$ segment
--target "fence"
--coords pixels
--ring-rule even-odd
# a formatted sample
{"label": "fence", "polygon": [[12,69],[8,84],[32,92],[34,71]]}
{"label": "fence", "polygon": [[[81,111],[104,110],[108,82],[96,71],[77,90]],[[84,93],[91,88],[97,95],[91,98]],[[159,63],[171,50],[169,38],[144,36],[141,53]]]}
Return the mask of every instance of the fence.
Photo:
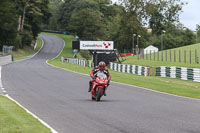
{"label": "fence", "polygon": [[145,60],[160,61],[165,62],[163,61],[168,62],[175,62],[184,63],[195,64],[193,63],[198,64],[199,62],[199,51],[196,49],[192,49],[194,50],[167,50],[158,52],[152,51],[151,50],[149,54],[144,54],[144,51],[142,50],[140,50],[140,53],[138,55],[138,60],[142,60],[141,59]]}
{"label": "fence", "polygon": [[94,68],[94,63],[91,61],[89,61],[89,66],[90,68]]}
{"label": "fence", "polygon": [[86,64],[86,60],[84,58],[78,59],[80,58],[69,58],[61,57],[61,61],[64,62],[65,60],[69,63],[72,64],[76,64],[82,66],[84,66],[85,68]]}
{"label": "fence", "polygon": [[110,62],[110,69],[115,71],[122,72],[130,73],[144,76],[149,76],[150,74],[150,68],[148,67],[133,65],[125,64],[121,64]]}
{"label": "fence", "polygon": [[189,80],[197,82],[200,82],[200,69],[194,68],[177,67],[170,67],[160,66],[162,67],[157,67],[156,70],[156,76],[166,77],[175,78],[181,79],[184,80]]}
{"label": "fence", "polygon": [[9,46],[3,45],[2,52],[3,52],[3,56],[10,55],[12,55],[12,52],[13,46]]}

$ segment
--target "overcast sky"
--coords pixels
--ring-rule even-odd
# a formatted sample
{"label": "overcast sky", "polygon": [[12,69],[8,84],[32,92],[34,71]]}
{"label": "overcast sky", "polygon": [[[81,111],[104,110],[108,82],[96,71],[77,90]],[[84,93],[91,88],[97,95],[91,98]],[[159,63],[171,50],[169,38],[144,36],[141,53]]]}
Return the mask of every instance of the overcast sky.
{"label": "overcast sky", "polygon": [[[184,24],[185,26],[186,27],[194,31],[196,30],[196,24],[199,24],[200,26],[200,0],[182,0],[189,3],[188,4],[183,6],[183,11],[180,15],[180,22]],[[111,0],[114,2],[119,1],[117,0]]]}
{"label": "overcast sky", "polygon": [[180,16],[180,19],[181,23],[185,24],[184,25],[192,30],[196,30],[196,24],[200,24],[200,0],[184,0],[188,2],[188,4],[184,6],[183,7],[183,11]]}

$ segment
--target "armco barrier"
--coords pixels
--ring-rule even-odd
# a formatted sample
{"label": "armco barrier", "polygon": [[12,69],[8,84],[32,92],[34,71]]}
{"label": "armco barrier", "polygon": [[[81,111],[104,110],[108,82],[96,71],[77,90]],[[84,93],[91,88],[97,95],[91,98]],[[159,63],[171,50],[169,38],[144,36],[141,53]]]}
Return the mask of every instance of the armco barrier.
{"label": "armco barrier", "polygon": [[82,66],[84,66],[85,68],[86,64],[86,63],[85,59],[81,58],[83,59],[75,58],[71,58],[61,57],[61,61],[64,62],[65,60],[69,63],[72,64],[76,64]]}
{"label": "armco barrier", "polygon": [[150,72],[150,68],[148,67],[133,65],[125,64],[121,64],[110,62],[110,69],[115,71],[127,73],[129,73],[145,76],[149,76]]}
{"label": "armco barrier", "polygon": [[194,68],[177,67],[172,67],[160,66],[162,67],[157,67],[156,70],[156,76],[166,77],[175,78],[181,79],[184,80],[189,80],[197,82],[200,82],[200,69]]}
{"label": "armco barrier", "polygon": [[0,66],[5,65],[12,62],[12,55],[9,55],[5,56],[0,56]]}

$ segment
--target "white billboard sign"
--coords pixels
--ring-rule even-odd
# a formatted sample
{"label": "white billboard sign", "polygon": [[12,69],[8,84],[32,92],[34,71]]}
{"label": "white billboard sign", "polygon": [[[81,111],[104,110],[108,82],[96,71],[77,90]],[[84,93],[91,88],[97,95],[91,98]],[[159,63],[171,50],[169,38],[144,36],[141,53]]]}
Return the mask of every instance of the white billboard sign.
{"label": "white billboard sign", "polygon": [[112,41],[80,41],[80,49],[83,50],[113,50],[114,48],[114,42]]}

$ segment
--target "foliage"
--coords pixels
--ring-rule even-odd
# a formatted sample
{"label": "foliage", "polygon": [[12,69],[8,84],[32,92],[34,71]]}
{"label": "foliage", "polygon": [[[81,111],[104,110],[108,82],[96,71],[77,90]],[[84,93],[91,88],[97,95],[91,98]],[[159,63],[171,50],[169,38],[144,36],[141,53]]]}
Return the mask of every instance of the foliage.
{"label": "foliage", "polygon": [[157,34],[158,35],[162,33],[162,30],[166,30],[167,29],[169,25],[167,24],[171,24],[179,21],[179,13],[181,12],[182,8],[182,6],[186,4],[180,0],[153,0],[155,1],[149,0],[146,4],[146,5],[145,9],[148,16],[147,15],[147,20],[148,18],[150,28],[152,28],[152,30],[153,34]]}
{"label": "foliage", "polygon": [[81,56],[87,60],[91,59],[91,56],[89,51],[87,50],[81,50],[80,53]]}
{"label": "foliage", "polygon": [[[30,45],[30,39],[35,39],[42,28],[52,30],[69,31],[79,36],[80,40],[113,40],[115,43],[115,48],[120,50],[127,49],[130,51],[138,43],[139,47],[142,48],[152,44],[160,49],[161,39],[161,35],[165,44],[164,50],[165,49],[188,45],[195,42],[195,35],[188,29],[184,29],[183,25],[179,23],[179,16],[182,11],[182,7],[188,3],[177,0],[121,0],[121,4],[111,4],[112,0],[34,0],[1,0],[0,11],[0,28],[1,32],[0,41],[1,45],[12,45],[16,47],[15,49],[19,48],[23,48],[24,45]],[[152,33],[147,33],[147,26],[152,29]],[[133,34],[138,35],[133,39]],[[141,34],[141,39],[136,37]],[[25,41],[19,39],[23,38],[27,39]],[[162,30],[166,31],[164,35]]]}
{"label": "foliage", "polygon": [[42,23],[48,23],[50,15],[49,8],[48,10],[48,5],[49,1],[47,0],[1,0],[0,9],[0,31],[1,29],[0,36],[0,45],[10,45],[15,46],[15,49],[21,48],[25,45],[30,45],[32,40],[36,38],[38,34],[41,30],[41,27]]}
{"label": "foliage", "polygon": [[33,39],[33,35],[28,31],[24,30],[25,31],[21,32],[22,40],[22,47],[19,48],[23,48],[24,45],[31,45],[31,43]]}
{"label": "foliage", "polygon": [[[161,40],[161,34],[163,37],[163,41],[169,45],[165,45],[164,49],[187,45],[193,43],[194,43],[194,36],[189,29],[184,30],[184,26],[179,23],[179,16],[182,10],[182,7],[188,3],[183,2],[180,0],[129,0],[121,0],[121,4],[111,4],[111,0],[65,0],[65,2],[60,4],[59,8],[55,10],[58,17],[51,18],[55,21],[57,21],[56,27],[60,27],[58,29],[62,31],[66,30],[74,33],[78,35],[81,40],[113,40],[115,43],[115,48],[120,50],[127,49],[130,51],[138,43],[139,48],[143,48],[149,45],[153,45],[160,48]],[[147,33],[146,24],[152,29],[152,33]],[[165,35],[162,35],[164,29],[166,31]],[[135,38],[133,38],[133,34],[137,34]],[[142,38],[136,38],[139,34]]]}
{"label": "foliage", "polygon": [[0,8],[0,43],[1,47],[3,45],[14,45],[14,42],[17,36],[17,16],[15,12],[16,12],[14,3],[10,0],[1,0],[0,3],[1,1]]}
{"label": "foliage", "polygon": [[[160,77],[150,76],[148,77],[140,76],[132,74],[115,72],[116,71],[109,71],[112,77],[112,81],[134,85],[151,89],[163,92],[184,96],[196,98],[200,98],[200,94],[199,96],[200,90],[200,84],[196,82],[180,80],[181,79],[173,79]],[[90,73],[92,69],[88,67],[84,67],[80,66],[74,64],[64,63],[60,61],[61,56],[64,55],[69,54],[65,51],[71,51],[71,48],[68,46],[70,45],[65,45],[64,51],[61,54],[61,55],[56,58],[52,60],[50,60],[47,62],[55,66],[65,69],[81,73],[88,74]],[[65,41],[66,44],[70,44],[71,42],[72,41],[68,38],[73,38],[73,37],[55,34],[50,34],[62,37]],[[137,59],[133,61],[138,61],[138,64],[140,61],[140,63],[144,62],[143,60],[141,61],[142,60],[139,61]],[[131,61],[132,61],[132,59],[128,60]],[[144,82],[145,80],[145,84]]]}
{"label": "foliage", "polygon": [[62,0],[49,0],[49,4],[48,5],[49,11],[51,14],[51,16],[49,20],[49,23],[43,25],[42,27],[43,29],[47,29],[56,30],[54,31],[59,30],[59,24],[58,26],[57,21],[59,14],[59,7],[61,6],[62,2]]}
{"label": "foliage", "polygon": [[93,10],[91,9],[83,9],[78,12],[73,14],[70,21],[69,27],[70,31],[77,33],[77,34],[81,39],[86,40],[102,40],[104,38],[105,32],[105,26],[103,22],[103,18],[101,13]]}

